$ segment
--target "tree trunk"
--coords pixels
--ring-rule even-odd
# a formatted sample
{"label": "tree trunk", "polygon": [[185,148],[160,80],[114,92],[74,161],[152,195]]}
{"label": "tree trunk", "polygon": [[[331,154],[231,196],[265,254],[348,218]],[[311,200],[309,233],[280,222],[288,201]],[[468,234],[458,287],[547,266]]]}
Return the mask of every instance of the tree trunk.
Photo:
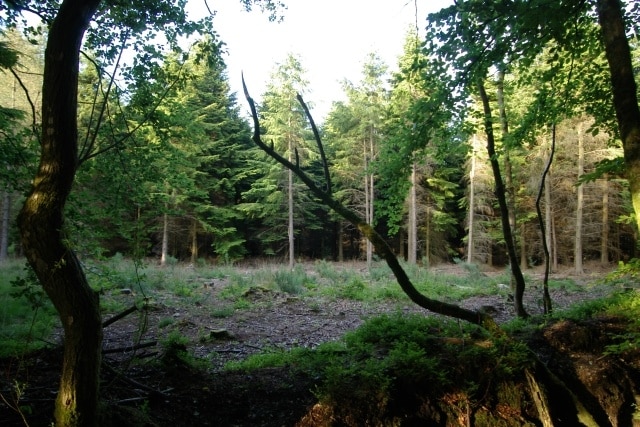
{"label": "tree trunk", "polygon": [[544,183],[545,216],[545,240],[549,246],[550,258],[551,265],[549,267],[549,271],[557,270],[557,250],[555,246],[555,240],[552,240],[553,230],[552,232],[553,223],[551,203],[551,193],[550,172],[548,172]]}
{"label": "tree trunk", "polygon": [[475,200],[474,202],[475,192],[475,169],[476,161],[475,154],[476,136],[474,133],[473,138],[473,144],[471,156],[471,168],[469,180],[470,182],[469,198],[468,217],[467,254],[467,263],[471,264],[473,262],[474,252],[474,242],[473,238]]}
{"label": "tree trunk", "polygon": [[603,191],[602,198],[602,221],[601,244],[601,263],[604,267],[609,265],[608,247],[609,249],[609,184],[608,177],[605,173],[602,180],[602,187]]}
{"label": "tree trunk", "polygon": [[417,262],[417,242],[418,238],[417,229],[417,204],[416,187],[417,183],[416,172],[416,165],[414,161],[412,165],[411,180],[411,185],[409,199],[409,210],[408,233],[408,263],[415,265]]}
{"label": "tree trunk", "polygon": [[[366,142],[364,142],[363,145],[364,172],[364,184],[365,206],[365,221],[369,222],[370,214],[369,210],[371,205],[370,203],[369,184],[368,173],[369,175],[369,166]],[[367,238],[363,235],[365,242],[365,250],[367,266],[368,270],[371,266],[371,259],[369,258],[370,250],[369,252],[370,244]]]}
{"label": "tree trunk", "polygon": [[431,252],[431,206],[427,203],[426,207],[425,220],[426,224],[425,225],[425,248],[424,259],[428,268],[431,264],[431,260],[430,256]]}
{"label": "tree trunk", "polygon": [[[583,221],[584,199],[584,186],[581,182],[577,188],[576,222],[574,253],[574,266],[576,274],[583,274],[583,254],[582,229]],[[578,178],[581,178],[584,173],[584,146],[582,124],[579,124],[577,129],[578,137]]]}
{"label": "tree trunk", "polygon": [[161,247],[161,254],[160,265],[165,266],[167,262],[168,256],[168,252],[169,230],[169,218],[168,213],[163,213],[163,227]]}
{"label": "tree trunk", "polygon": [[543,218],[540,205],[543,195],[548,194],[548,188],[547,184],[548,178],[548,174],[552,164],[555,152],[555,123],[552,128],[552,136],[551,145],[545,166],[541,178],[541,182],[538,191],[535,204],[536,208],[536,212],[543,239],[542,243],[544,255],[544,262],[543,299],[544,313],[549,314],[552,310],[552,303],[548,285],[549,281],[550,265],[549,234],[545,223],[548,223],[549,213],[549,203],[546,199],[546,216]]}
{"label": "tree trunk", "polygon": [[197,262],[198,256],[198,240],[197,236],[198,228],[198,221],[196,217],[192,217],[191,240],[191,264],[195,266]]}
{"label": "tree trunk", "polygon": [[[509,223],[513,234],[518,227],[517,222],[515,204],[516,204],[515,197],[516,192],[513,182],[513,178],[512,163],[510,159],[510,147],[508,146],[509,130],[504,99],[504,80],[505,74],[502,66],[498,72],[496,97],[498,105],[499,117],[502,135],[502,143],[504,155],[504,170],[506,197],[509,216]],[[520,262],[521,269],[526,268],[526,255],[523,240],[522,244]],[[512,274],[512,288],[515,288],[515,278]],[[516,237],[514,233],[513,235],[514,246],[516,242]]]}
{"label": "tree trunk", "polygon": [[98,400],[102,335],[101,318],[96,293],[90,288],[76,255],[65,242],[63,212],[77,170],[77,95],[79,52],[83,36],[100,2],[96,0],[64,0],[50,28],[45,55],[42,100],[42,130],[40,163],[31,191],[24,204],[18,219],[22,243],[26,257],[59,315],[64,332],[64,356],[59,389],[55,405],[55,422],[57,426],[92,426],[98,424]]}
{"label": "tree trunk", "polygon": [[635,212],[637,229],[640,229],[640,109],[638,105],[637,90],[628,39],[626,35],[622,5],[619,0],[597,0],[597,11],[603,36],[605,51],[611,74],[611,81],[613,89],[613,102],[622,141],[624,154],[626,177],[629,183],[633,207]]}
{"label": "tree trunk", "polygon": [[484,110],[484,126],[487,139],[487,150],[493,172],[495,183],[495,191],[500,207],[503,234],[510,261],[512,274],[515,282],[514,287],[514,305],[516,313],[519,317],[529,317],[523,305],[523,298],[525,287],[525,281],[518,262],[515,246],[509,219],[509,212],[504,184],[502,178],[495,148],[495,143],[493,131],[493,122],[489,100],[482,80],[478,80],[478,87]]}
{"label": "tree trunk", "polygon": [[[365,185],[365,218],[369,225],[373,226],[374,191],[374,177],[372,172],[370,169],[371,163],[373,159],[373,132],[372,130],[368,141],[364,141],[364,145]],[[367,269],[371,268],[373,253],[373,246],[370,240],[365,237],[366,247],[366,257]]]}
{"label": "tree trunk", "polygon": [[293,174],[291,170],[288,170],[288,235],[289,257],[289,268],[293,269],[295,262],[295,245],[294,226],[293,203]]}
{"label": "tree trunk", "polygon": [[552,264],[552,269],[556,271],[558,270],[559,263],[558,256],[558,242],[556,229],[555,227],[556,223],[553,215],[551,216],[552,234],[552,248],[553,246],[552,255],[553,259]]}
{"label": "tree trunk", "polygon": [[[369,217],[367,220],[373,228],[373,209],[375,196],[373,172],[372,170],[369,174]],[[367,239],[367,264],[370,268],[373,261],[373,245],[369,239]],[[373,160],[373,129],[371,132],[371,138],[369,142],[369,150],[370,148],[369,157],[370,161],[369,164],[372,164]]]}
{"label": "tree trunk", "polygon": [[9,241],[8,236],[10,228],[10,213],[11,195],[9,189],[5,188],[3,192],[2,203],[2,221],[0,231],[0,262],[5,261],[8,257],[8,249]]}
{"label": "tree trunk", "polygon": [[343,224],[341,220],[337,220],[338,226],[338,261],[343,263],[344,259],[344,247]]}
{"label": "tree trunk", "polygon": [[528,261],[526,247],[526,224],[522,223],[520,227],[520,266],[521,270],[525,270],[528,266]]}

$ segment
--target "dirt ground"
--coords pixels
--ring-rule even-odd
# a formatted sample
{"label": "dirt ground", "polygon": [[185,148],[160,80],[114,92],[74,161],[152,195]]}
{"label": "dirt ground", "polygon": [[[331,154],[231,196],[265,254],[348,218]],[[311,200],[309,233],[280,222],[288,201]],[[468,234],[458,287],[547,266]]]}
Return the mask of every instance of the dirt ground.
{"label": "dirt ground", "polygon": [[[285,349],[297,346],[314,347],[323,342],[338,339],[346,332],[355,329],[368,317],[386,312],[424,312],[412,304],[390,306],[382,303],[365,303],[349,300],[310,300],[281,293],[257,289],[246,296],[254,302],[249,310],[237,310],[229,317],[212,317],[211,312],[220,301],[217,295],[227,284],[224,279],[202,281],[202,292],[209,294],[205,301],[189,305],[170,304],[161,300],[151,301],[148,312],[132,314],[105,328],[102,399],[106,402],[110,425],[189,426],[293,426],[317,403],[314,394],[314,378],[295,377],[286,369],[270,369],[250,374],[222,371],[224,364],[231,360],[241,360],[254,353],[271,348]],[[0,393],[6,401],[0,403],[0,426],[45,426],[51,423],[52,407],[57,388],[62,355],[59,349],[49,349],[22,360],[0,360]],[[189,338],[188,351],[210,363],[209,373],[188,369],[162,369],[157,362],[162,353],[161,339],[171,330]],[[490,309],[496,319],[501,322],[513,318],[512,304],[504,296],[471,297],[460,304],[466,307]],[[554,308],[560,309],[581,301],[601,296],[603,291],[600,287],[597,291],[575,292],[557,290],[552,293]],[[526,307],[530,314],[541,314],[540,298],[541,290],[532,285],[526,292]],[[605,273],[594,267],[584,275],[572,278],[586,283],[592,282]],[[433,267],[444,274],[468,274],[456,266]],[[15,398],[14,379],[26,385],[18,402]],[[535,278],[541,272],[527,272]],[[568,277],[568,271],[555,276]],[[136,342],[142,348],[130,349]]]}

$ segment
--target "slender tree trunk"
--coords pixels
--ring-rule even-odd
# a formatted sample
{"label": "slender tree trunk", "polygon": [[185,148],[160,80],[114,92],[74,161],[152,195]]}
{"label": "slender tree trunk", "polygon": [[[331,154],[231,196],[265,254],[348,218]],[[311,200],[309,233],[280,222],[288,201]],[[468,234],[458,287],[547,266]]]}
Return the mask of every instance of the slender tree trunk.
{"label": "slender tree trunk", "polygon": [[411,180],[411,185],[409,197],[409,213],[408,236],[408,264],[417,264],[417,242],[418,238],[417,227],[417,204],[416,187],[417,183],[416,172],[416,165],[414,161],[412,165]]}
{"label": "slender tree trunk", "polygon": [[344,250],[343,246],[344,246],[343,225],[342,221],[338,220],[338,261],[343,263],[344,259]]}
{"label": "slender tree trunk", "polygon": [[2,203],[2,221],[0,229],[0,262],[5,261],[8,257],[8,249],[9,241],[8,237],[10,229],[10,215],[11,195],[9,189],[5,188],[3,192]]}
{"label": "slender tree trunk", "polygon": [[64,208],[73,183],[78,163],[77,128],[77,96],[79,52],[83,36],[100,2],[96,0],[64,0],[49,30],[45,58],[42,99],[42,129],[40,163],[31,191],[24,204],[18,219],[23,247],[27,259],[59,315],[64,333],[63,363],[54,416],[56,426],[98,426],[98,411],[102,332],[101,319],[97,295],[90,287],[75,253],[65,242],[64,227]]}
{"label": "slender tree trunk", "polygon": [[[370,210],[369,178],[368,177],[369,171],[368,152],[366,142],[363,142],[364,175],[364,183],[365,205],[365,221],[369,222],[370,214],[369,210]],[[364,235],[362,236],[365,241],[365,255],[367,264],[367,268],[370,268],[369,249],[369,242]]]}
{"label": "slender tree trunk", "polygon": [[288,170],[288,233],[289,255],[289,268],[293,268],[295,263],[294,228],[293,203],[293,174],[291,170]]}
{"label": "slender tree trunk", "polygon": [[160,266],[166,266],[168,258],[169,236],[169,217],[168,213],[163,213],[163,227],[161,247],[161,253]]}
{"label": "slender tree trunk", "polygon": [[426,209],[425,220],[426,224],[425,225],[425,249],[424,258],[428,268],[431,264],[431,260],[430,256],[431,252],[431,207],[427,202]]}
{"label": "slender tree trunk", "polygon": [[[295,262],[295,246],[294,223],[293,177],[293,173],[291,170],[287,170],[287,183],[288,205],[288,245],[289,251],[288,264],[290,269],[293,269]],[[288,148],[288,157],[289,161],[292,161],[293,153],[294,152],[293,139],[292,135],[289,132],[287,136]],[[292,125],[291,117],[289,114],[288,121],[288,127],[291,131]]]}
{"label": "slender tree trunk", "polygon": [[477,136],[474,134],[473,136],[471,160],[470,182],[468,216],[467,255],[467,263],[471,264],[473,262],[474,254],[474,235],[473,231],[474,229],[475,191],[475,176],[476,160],[475,149]]}
{"label": "slender tree trunk", "polygon": [[608,256],[609,248],[609,184],[608,177],[605,173],[602,180],[602,187],[603,191],[602,198],[602,221],[601,244],[601,265],[605,266],[609,266],[609,254]]}
{"label": "slender tree trunk", "polygon": [[556,228],[555,227],[556,223],[553,215],[553,213],[551,217],[552,229],[552,244],[553,248],[552,253],[553,258],[552,265],[552,269],[556,271],[558,270],[559,263],[558,256],[558,245]]}
{"label": "slender tree trunk", "polygon": [[[370,202],[369,211],[369,216],[368,221],[373,227],[374,221],[374,174],[370,172],[369,176],[370,182],[369,189],[370,187],[369,196],[369,204]],[[373,245],[371,241],[367,238],[367,264],[370,268],[372,263],[373,257]]]}
{"label": "slender tree trunk", "polygon": [[198,256],[198,240],[197,236],[198,228],[198,220],[194,217],[192,218],[191,237],[191,264],[195,266],[197,262]]}
{"label": "slender tree trunk", "polygon": [[552,128],[552,139],[551,146],[544,170],[541,178],[541,182],[538,191],[535,204],[538,222],[542,232],[543,239],[542,243],[544,255],[544,261],[543,296],[544,313],[547,314],[551,313],[552,309],[552,303],[548,285],[550,269],[550,256],[548,234],[545,225],[545,220],[542,215],[540,203],[547,187],[546,183],[548,179],[548,174],[553,161],[555,150],[555,123]]}
{"label": "slender tree trunk", "polygon": [[557,270],[557,250],[555,246],[555,239],[552,239],[553,234],[553,221],[551,201],[551,182],[550,172],[548,172],[544,183],[545,216],[545,239],[549,247],[551,262],[550,270]]}
{"label": "slender tree trunk", "polygon": [[618,0],[597,0],[597,10],[603,37],[605,51],[611,75],[611,81],[613,89],[613,103],[623,145],[626,177],[629,183],[633,207],[635,212],[637,229],[640,229],[640,109],[638,105],[637,90],[631,56],[631,52],[626,34],[626,30],[623,15],[622,3]]}
{"label": "slender tree trunk", "polygon": [[520,317],[529,317],[523,305],[523,298],[525,287],[525,280],[519,265],[512,233],[509,221],[509,216],[508,207],[504,185],[502,178],[495,148],[495,143],[493,131],[493,122],[489,100],[482,80],[478,80],[478,86],[484,110],[484,126],[487,139],[487,150],[493,172],[495,183],[495,191],[500,207],[503,233],[515,282],[514,291],[514,303],[516,314]]}
{"label": "slender tree trunk", "polygon": [[[504,156],[504,176],[510,227],[513,233],[514,246],[516,242],[515,230],[517,230],[517,226],[515,192],[513,181],[512,163],[510,159],[510,148],[508,144],[509,136],[509,129],[504,98],[504,79],[505,75],[504,70],[502,66],[498,72],[498,78],[496,83],[497,89],[496,95],[498,107],[500,124],[502,136],[502,141]],[[526,254],[523,240],[522,244],[520,262],[521,269],[526,268]],[[512,289],[515,289],[515,278],[512,274],[511,280],[512,284]]]}
{"label": "slender tree trunk", "polygon": [[[373,227],[373,221],[374,213],[373,215],[374,199],[374,178],[373,174],[370,170],[371,161],[373,158],[373,130],[369,137],[369,141],[365,141],[364,146],[365,170],[365,213],[366,221]],[[373,254],[373,246],[370,240],[365,238],[366,246],[366,257],[367,269],[371,269]]]}
{"label": "slender tree trunk", "polygon": [[[583,274],[583,257],[582,232],[583,220],[584,198],[584,184],[579,184],[577,188],[576,222],[574,253],[574,266],[576,274]],[[584,173],[584,146],[582,124],[579,124],[577,129],[578,143],[578,178],[581,178]]]}
{"label": "slender tree trunk", "polygon": [[520,266],[521,270],[525,270],[528,266],[528,263],[526,247],[526,226],[523,222],[520,227]]}

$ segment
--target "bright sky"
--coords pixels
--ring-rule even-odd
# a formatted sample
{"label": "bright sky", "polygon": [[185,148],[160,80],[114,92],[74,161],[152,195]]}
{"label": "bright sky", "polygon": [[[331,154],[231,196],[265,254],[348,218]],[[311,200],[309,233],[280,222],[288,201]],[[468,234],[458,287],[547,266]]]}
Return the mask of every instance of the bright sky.
{"label": "bright sky", "polygon": [[[298,56],[304,69],[310,90],[305,99],[312,106],[312,113],[317,122],[321,122],[330,109],[332,102],[343,98],[340,81],[346,79],[356,83],[360,81],[364,61],[369,53],[376,52],[393,71],[396,67],[398,58],[402,53],[405,36],[408,30],[416,27],[416,3],[417,7],[417,25],[421,33],[425,26],[426,15],[450,4],[453,0],[283,0],[289,9],[284,11],[284,22],[268,22],[268,16],[257,9],[249,13],[244,12],[239,0],[207,0],[211,9],[218,11],[214,23],[221,38],[227,45],[228,54],[225,58],[230,83],[233,91],[237,92],[239,103],[244,112],[246,104],[241,89],[241,72],[243,72],[251,95],[258,103],[277,64],[284,61],[289,52]],[[208,13],[203,0],[190,0],[190,12],[195,17]]]}

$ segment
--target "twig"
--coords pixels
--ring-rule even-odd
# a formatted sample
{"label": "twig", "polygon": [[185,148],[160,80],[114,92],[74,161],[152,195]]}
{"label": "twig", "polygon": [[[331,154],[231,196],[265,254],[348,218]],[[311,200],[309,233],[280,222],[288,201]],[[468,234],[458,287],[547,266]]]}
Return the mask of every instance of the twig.
{"label": "twig", "polygon": [[153,388],[145,384],[143,384],[125,375],[108,364],[103,362],[103,365],[106,369],[117,377],[125,382],[151,394],[157,395],[165,397],[169,396],[164,392]]}
{"label": "twig", "polygon": [[124,353],[144,348],[152,347],[157,345],[157,341],[149,341],[151,342],[141,343],[124,347],[106,349],[102,351],[102,354]]}
{"label": "twig", "polygon": [[132,306],[120,313],[115,315],[112,317],[108,319],[103,322],[102,327],[105,328],[119,320],[134,312],[138,310],[138,307],[134,304]]}
{"label": "twig", "polygon": [[308,107],[300,94],[297,94],[297,99],[301,105],[308,119],[312,129],[314,136],[314,138],[317,144],[323,167],[327,187],[326,192],[331,195],[332,191],[332,188],[330,175],[326,158],[323,146],[317,127]]}

